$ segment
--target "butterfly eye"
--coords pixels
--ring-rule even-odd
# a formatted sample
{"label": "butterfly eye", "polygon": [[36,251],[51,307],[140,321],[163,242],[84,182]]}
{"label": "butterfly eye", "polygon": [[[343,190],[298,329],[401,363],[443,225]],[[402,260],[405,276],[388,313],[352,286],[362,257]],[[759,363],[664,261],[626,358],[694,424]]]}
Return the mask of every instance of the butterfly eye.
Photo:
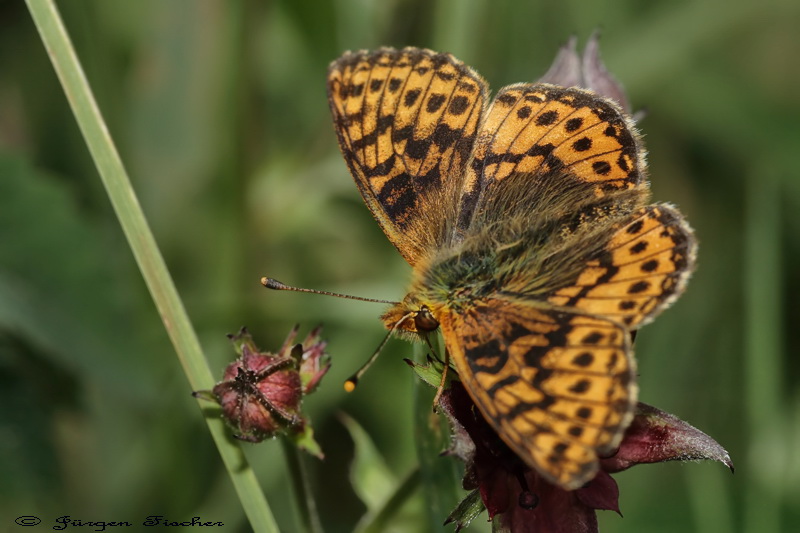
{"label": "butterfly eye", "polygon": [[439,322],[434,317],[427,306],[422,306],[414,317],[414,320],[417,331],[426,332],[435,331],[439,326]]}

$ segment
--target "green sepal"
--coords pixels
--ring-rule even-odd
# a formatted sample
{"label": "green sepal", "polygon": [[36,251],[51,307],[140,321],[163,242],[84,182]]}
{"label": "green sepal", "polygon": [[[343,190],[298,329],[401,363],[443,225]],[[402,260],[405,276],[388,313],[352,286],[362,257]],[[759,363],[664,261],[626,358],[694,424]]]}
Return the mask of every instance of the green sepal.
{"label": "green sepal", "polygon": [[443,525],[454,523],[456,527],[456,532],[469,526],[472,521],[486,509],[481,497],[479,489],[475,489],[468,494],[456,507],[448,516]]}

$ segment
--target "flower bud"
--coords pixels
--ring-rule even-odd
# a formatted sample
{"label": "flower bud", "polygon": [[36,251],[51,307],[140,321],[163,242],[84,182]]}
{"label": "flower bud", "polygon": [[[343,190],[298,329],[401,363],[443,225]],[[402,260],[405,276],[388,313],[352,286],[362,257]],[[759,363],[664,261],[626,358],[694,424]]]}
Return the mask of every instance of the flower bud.
{"label": "flower bud", "polygon": [[236,438],[256,443],[280,434],[288,434],[301,446],[315,455],[321,456],[321,452],[313,439],[310,427],[301,412],[301,403],[304,395],[312,391],[318,384],[330,366],[330,357],[325,351],[326,342],[320,339],[321,327],[314,328],[301,344],[293,344],[298,330],[296,326],[290,333],[278,353],[262,352],[256,347],[249,332],[244,328],[236,335],[229,336],[239,357],[226,368],[223,378],[211,391],[198,392],[195,396],[214,400],[221,405],[223,419],[234,429]]}

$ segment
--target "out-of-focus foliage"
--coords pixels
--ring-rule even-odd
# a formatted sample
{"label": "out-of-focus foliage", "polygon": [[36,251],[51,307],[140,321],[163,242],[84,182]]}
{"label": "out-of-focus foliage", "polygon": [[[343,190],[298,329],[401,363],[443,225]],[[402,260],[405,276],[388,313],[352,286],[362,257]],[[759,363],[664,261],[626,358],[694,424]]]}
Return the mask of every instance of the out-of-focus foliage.
{"label": "out-of-focus foliage", "polygon": [[[478,70],[494,87],[539,77],[570,33],[584,39],[600,26],[604,61],[626,88],[635,108],[649,110],[643,122],[655,200],[675,202],[692,222],[700,241],[700,268],[680,301],[636,338],[642,400],[678,415],[712,436],[728,449],[738,469],[734,477],[717,464],[644,466],[618,476],[624,517],[601,515],[603,531],[794,531],[800,523],[800,337],[791,333],[800,316],[794,301],[800,294],[800,92],[799,4],[794,0],[668,2],[505,2],[482,0],[159,1],[89,0],[59,6],[157,239],[214,368],[221,372],[232,357],[225,335],[247,325],[260,346],[277,349],[294,322],[304,331],[323,321],[334,366],[322,386],[305,404],[327,460],[309,460],[325,531],[350,531],[366,510],[349,482],[354,442],[336,414],[345,410],[365,429],[398,480],[416,465],[411,372],[400,359],[411,354],[410,346],[396,340],[349,396],[338,386],[380,342],[379,305],[300,294],[267,292],[258,283],[264,273],[291,284],[390,299],[401,298],[410,272],[366,210],[337,150],[325,98],[325,66],[347,49],[413,45],[451,52]],[[111,209],[24,3],[0,0],[0,515],[6,528],[17,515],[39,515],[48,524],[63,513],[82,520],[141,520],[155,513],[180,521],[196,516],[247,532],[246,522]],[[280,445],[268,442],[246,448],[283,530],[296,529]],[[424,505],[408,507],[397,530],[420,531],[408,519]],[[479,517],[470,530],[487,531]]]}

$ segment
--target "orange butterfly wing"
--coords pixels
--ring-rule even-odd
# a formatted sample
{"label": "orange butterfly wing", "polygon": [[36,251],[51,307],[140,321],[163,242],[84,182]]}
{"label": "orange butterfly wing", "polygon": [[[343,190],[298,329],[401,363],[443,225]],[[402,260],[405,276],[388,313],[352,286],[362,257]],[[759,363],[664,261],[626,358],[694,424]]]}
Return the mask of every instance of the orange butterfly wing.
{"label": "orange butterfly wing", "polygon": [[592,93],[578,88],[565,88],[547,84],[519,84],[503,88],[494,99],[482,127],[477,144],[473,168],[485,188],[487,183],[501,180],[513,174],[520,174],[564,171],[583,180],[597,185],[597,195],[601,197],[604,192],[634,187],[644,181],[643,168],[644,155],[634,125],[615,104]]}
{"label": "orange butterfly wing", "polygon": [[486,419],[516,454],[553,483],[568,489],[578,488],[594,476],[599,468],[598,455],[610,452],[617,446],[631,418],[637,395],[629,336],[624,327],[612,321],[576,312],[557,311],[534,303],[503,298],[488,298],[456,313],[445,310],[439,317],[447,349],[456,366],[459,376]]}
{"label": "orange butterfly wing", "polygon": [[367,205],[389,239],[412,266],[426,252],[442,241],[455,219],[454,209],[486,100],[486,83],[471,69],[451,56],[413,48],[398,50],[384,48],[373,52],[348,53],[331,64],[328,73],[328,96],[341,151]]}
{"label": "orange butterfly wing", "polygon": [[600,251],[586,259],[585,266],[574,281],[554,291],[548,296],[547,301],[556,306],[572,308],[618,321],[630,328],[636,328],[650,321],[662,310],[669,306],[683,291],[695,264],[697,246],[691,229],[677,210],[669,205],[655,204],[638,210],[625,220]]}

